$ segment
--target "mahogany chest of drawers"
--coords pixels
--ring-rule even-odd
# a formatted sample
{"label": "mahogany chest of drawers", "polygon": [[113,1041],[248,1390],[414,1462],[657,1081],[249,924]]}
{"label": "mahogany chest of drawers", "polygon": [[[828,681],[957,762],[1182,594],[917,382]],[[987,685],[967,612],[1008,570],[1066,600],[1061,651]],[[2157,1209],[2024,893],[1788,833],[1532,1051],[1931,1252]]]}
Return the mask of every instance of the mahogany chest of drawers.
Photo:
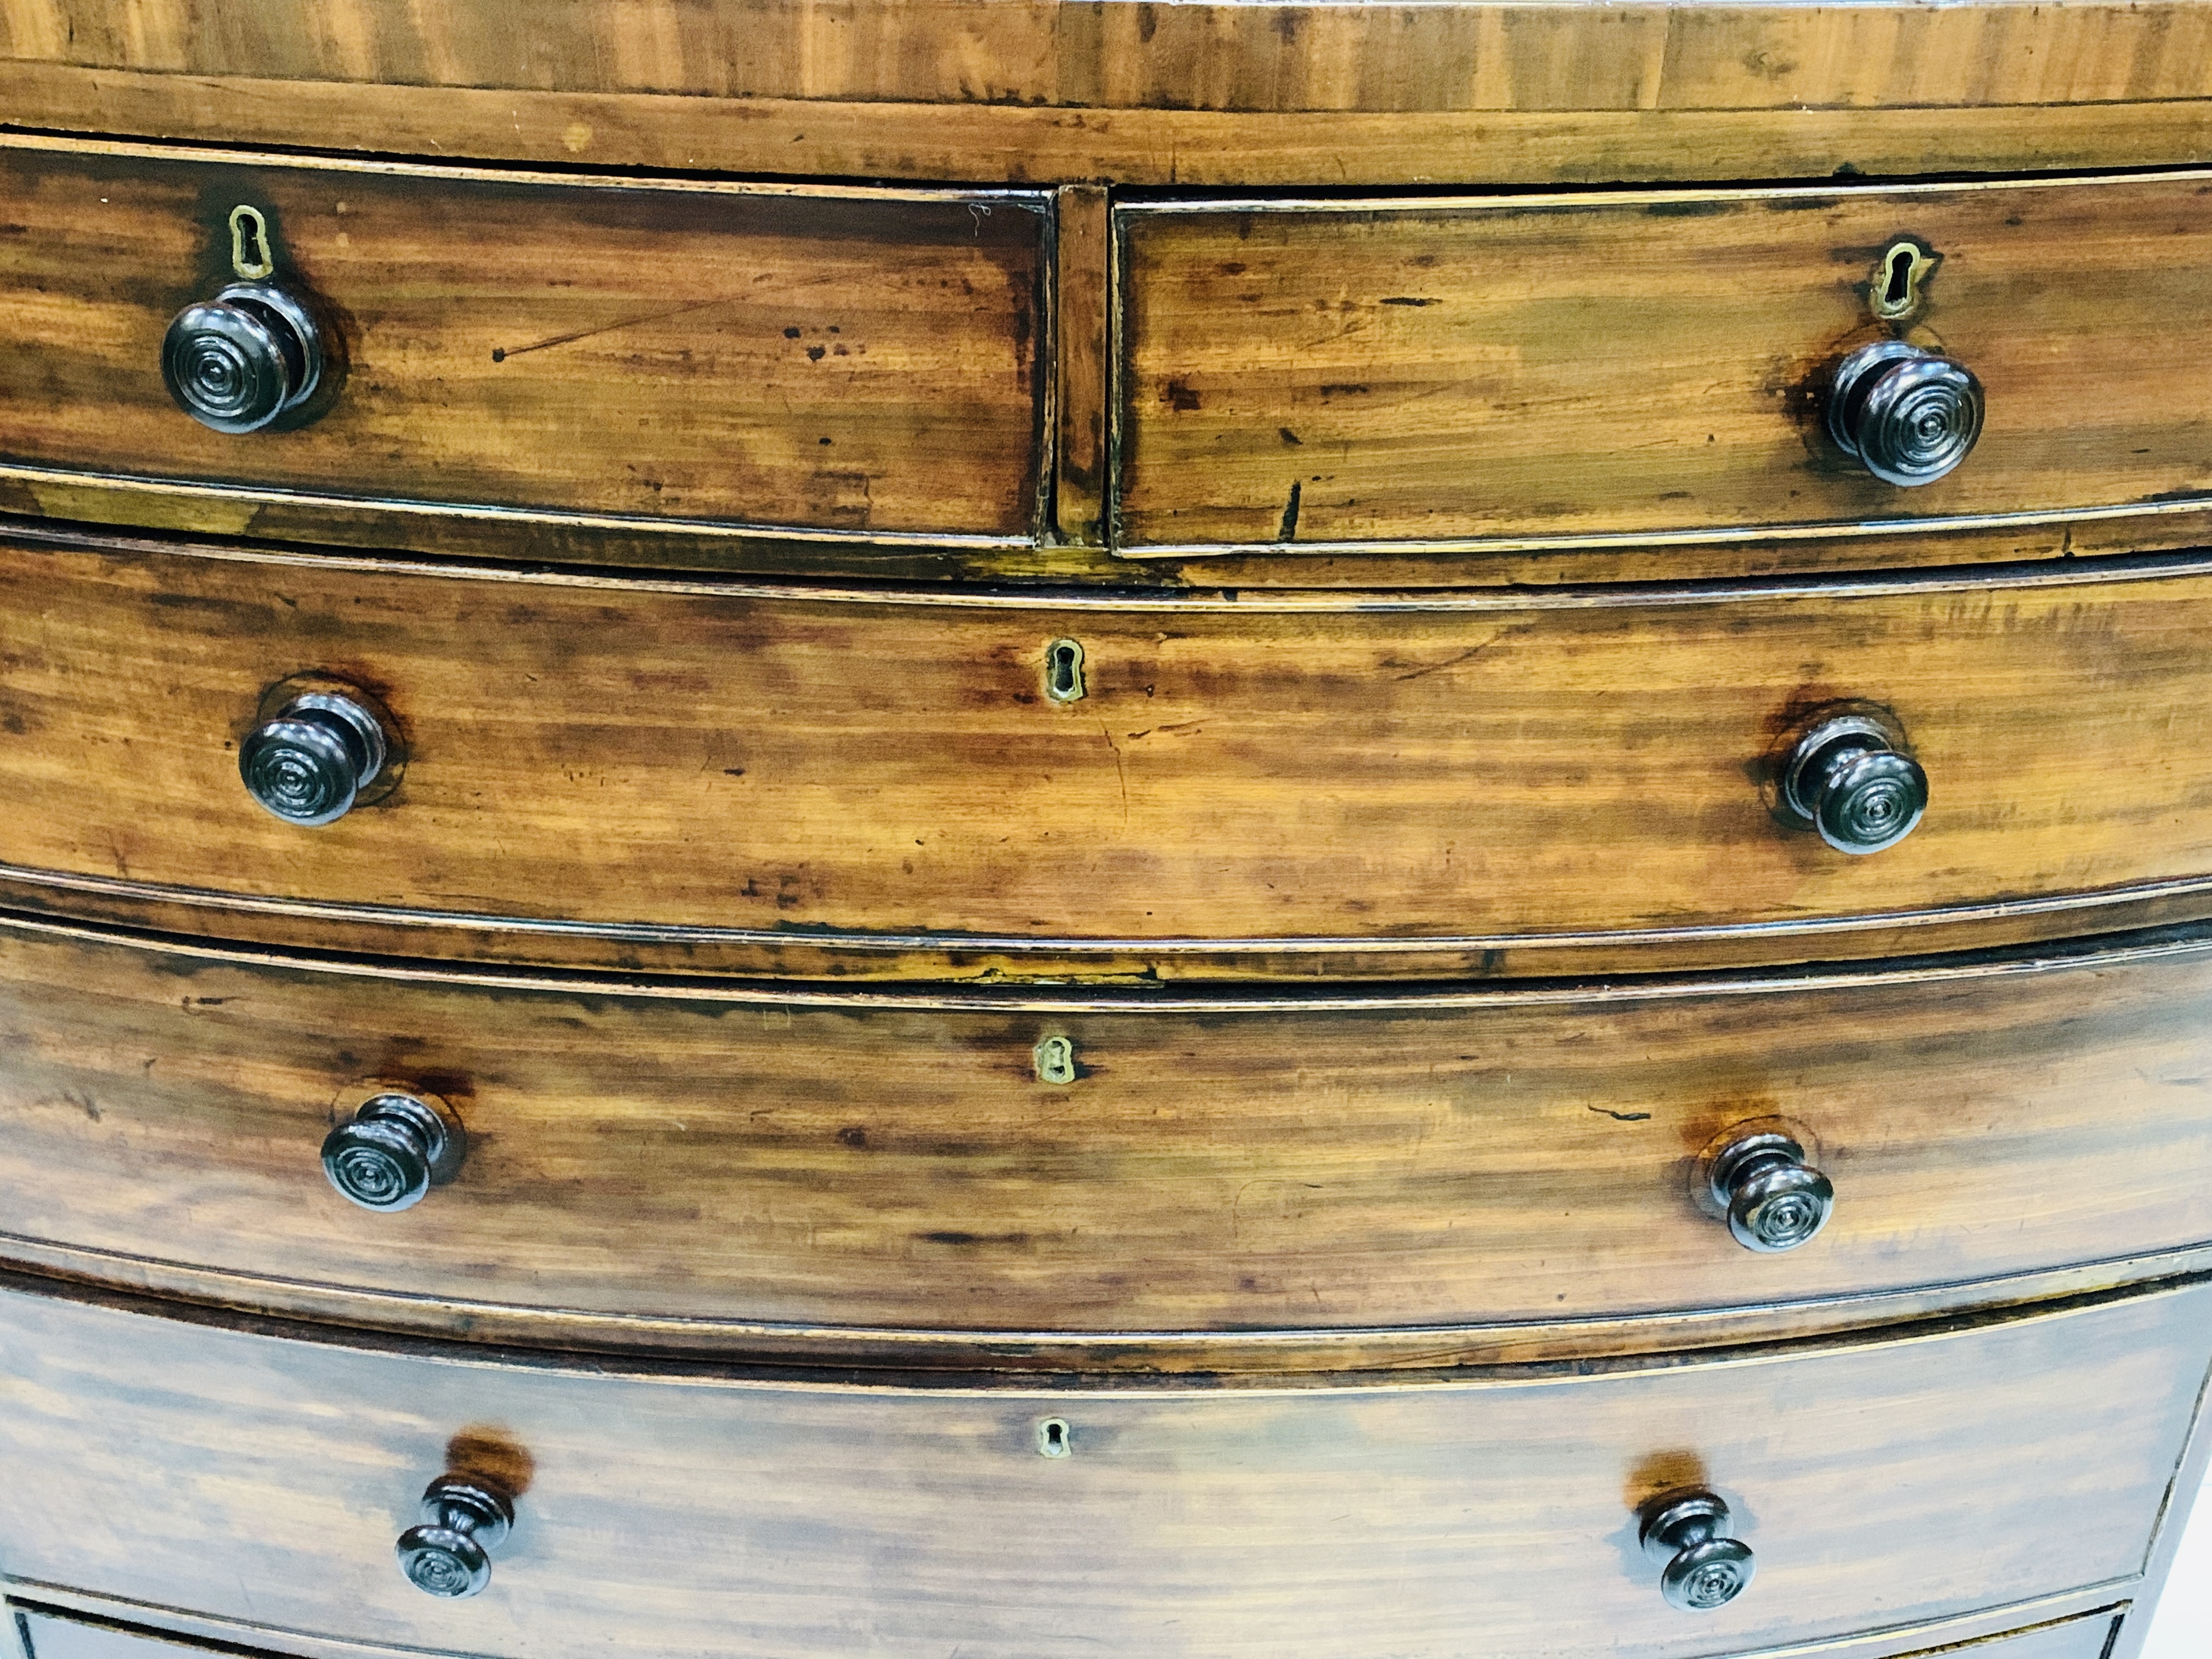
{"label": "mahogany chest of drawers", "polygon": [[2133,1659],[2212,1448],[2212,5],[1146,4],[1129,0],[0,1],[0,1588],[23,1659],[204,1656],[1333,1659]]}

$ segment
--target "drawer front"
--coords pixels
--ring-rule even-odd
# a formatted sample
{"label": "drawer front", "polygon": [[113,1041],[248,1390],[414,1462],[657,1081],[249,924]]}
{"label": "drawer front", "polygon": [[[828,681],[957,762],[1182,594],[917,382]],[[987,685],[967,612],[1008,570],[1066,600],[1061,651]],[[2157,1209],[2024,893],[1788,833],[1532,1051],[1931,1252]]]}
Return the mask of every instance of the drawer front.
{"label": "drawer front", "polygon": [[[1312,972],[1310,956],[1331,954],[1346,974],[1500,971],[1557,971],[1552,951],[1661,943],[1810,956],[1909,948],[1911,927],[2063,915],[2086,901],[2202,896],[2212,876],[2212,757],[2185,734],[2212,695],[2212,577],[2187,564],[2157,580],[1891,585],[1592,604],[1576,597],[1492,603],[1020,602],[550,578],[301,557],[44,547],[0,544],[0,714],[11,735],[0,778],[0,875],[47,883],[58,905],[109,897],[192,902],[197,932],[250,912],[264,934],[320,946],[348,920],[414,926],[408,954],[462,950],[439,926],[502,936],[501,952],[635,965],[643,951],[708,951],[707,965],[776,973],[791,949],[848,973],[1057,973]],[[1867,708],[1893,725],[1929,780],[1926,821],[1885,853],[1850,857],[1775,817],[1773,776],[1806,723]],[[384,710],[392,762],[364,805],[317,829],[280,821],[241,786],[239,749],[283,699],[330,676]]]}
{"label": "drawer front", "polygon": [[[647,1343],[933,1364],[959,1349],[1000,1364],[1265,1368],[1598,1350],[1868,1321],[1869,1299],[1935,1308],[2021,1299],[2022,1275],[2081,1268],[2048,1292],[2175,1272],[2212,1242],[2212,942],[2191,941],[2033,962],[1632,991],[1220,1005],[799,997],[391,973],[137,945],[14,925],[0,933],[0,1250],[22,1262],[244,1304],[404,1327],[562,1343]],[[391,1089],[445,1103],[465,1139],[457,1171],[405,1211],[358,1208],[326,1182],[319,1150],[367,1101]],[[1786,1133],[1833,1188],[1830,1220],[1811,1240],[1771,1254],[1739,1244],[1711,1184],[1711,1155],[1759,1133]]]}
{"label": "drawer front", "polygon": [[[267,1646],[269,1636],[254,1627],[210,1626],[209,1620],[192,1621],[203,1632],[225,1643],[217,1650],[171,1634],[100,1619],[85,1619],[32,1605],[11,1606],[24,1659],[187,1659],[216,1652],[249,1655]],[[1937,1650],[1947,1659],[2103,1659],[2114,1626],[2121,1614],[2106,1610],[1966,1643],[1945,1643],[1940,1650],[1903,1653],[1893,1638],[1858,1639],[1802,1652],[1807,1659],[1931,1659]],[[295,1638],[290,1650],[306,1656],[374,1651],[325,1639]]]}
{"label": "drawer front", "polygon": [[[567,530],[719,525],[848,540],[975,537],[1026,543],[1036,516],[1045,198],[1036,193],[842,190],[586,180],[406,165],[171,158],[157,149],[0,146],[0,213],[11,225],[0,259],[0,503],[54,515],[246,530],[264,506],[297,530],[303,501],[374,507],[404,544],[440,545],[435,517],[453,508],[507,524],[514,551],[545,557]],[[232,215],[241,205],[262,216],[276,283],[309,299],[331,355],[325,381],[294,429],[218,433],[183,412],[164,386],[164,335],[180,312],[236,281]],[[189,498],[104,489],[115,477],[191,485]],[[262,245],[240,221],[246,264],[258,268]]]}
{"label": "drawer front", "polygon": [[[2101,1613],[2058,1621],[1983,1642],[1943,1650],[1949,1659],[2105,1659],[2112,1646],[2116,1628],[2124,1615]],[[99,1656],[88,1655],[85,1659],[101,1659]]]}
{"label": "drawer front", "polygon": [[[0,1443],[13,1478],[0,1496],[0,1546],[12,1577],[285,1629],[484,1655],[862,1653],[1035,1658],[1081,1653],[1589,1656],[1674,1659],[1891,1630],[2071,1591],[2121,1591],[2142,1573],[2212,1348],[2212,1303],[2203,1288],[1894,1343],[1584,1377],[1523,1376],[1385,1389],[937,1392],[577,1374],[288,1341],[10,1293],[0,1305]],[[441,1602],[404,1582],[392,1554],[427,1481],[451,1472],[522,1489],[484,1594]],[[1639,1508],[1686,1486],[1719,1496],[1757,1562],[1751,1587],[1713,1613],[1672,1609],[1636,1539]]]}
{"label": "drawer front", "polygon": [[[1498,550],[1784,536],[1831,538],[2136,514],[2143,546],[2182,545],[2203,533],[2160,523],[2212,503],[2212,391],[2187,343],[2212,331],[2212,174],[2155,179],[1854,190],[1775,190],[1403,203],[1166,204],[1120,210],[1123,319],[1119,523],[1129,551],[1268,545],[1285,553],[1418,543]],[[1948,477],[1908,489],[1880,481],[1824,434],[1823,415],[1836,366],[1853,349],[1895,334],[1955,358],[1982,383],[1987,416],[1978,447]],[[1942,560],[1942,544],[1899,544],[1898,561]]]}

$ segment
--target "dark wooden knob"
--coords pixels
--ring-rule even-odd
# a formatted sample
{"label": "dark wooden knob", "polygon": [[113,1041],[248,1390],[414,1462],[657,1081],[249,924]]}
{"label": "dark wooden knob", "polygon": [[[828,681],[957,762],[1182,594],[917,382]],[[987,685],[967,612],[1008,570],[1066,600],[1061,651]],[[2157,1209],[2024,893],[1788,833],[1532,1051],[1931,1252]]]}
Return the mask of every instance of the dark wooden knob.
{"label": "dark wooden knob", "polygon": [[266,427],[312,397],[322,378],[325,352],[313,314],[295,296],[268,283],[240,283],[225,288],[211,301],[189,305],[172,320],[164,340],[161,370],[170,393],[180,408],[204,424],[223,433],[243,434]]}
{"label": "dark wooden knob", "polygon": [[391,749],[378,716],[357,700],[335,692],[310,692],[294,698],[247,736],[240,747],[240,770],[247,789],[264,808],[290,823],[311,827],[329,823],[349,811],[358,795],[384,769]]}
{"label": "dark wooden knob", "polygon": [[512,1501],[502,1492],[475,1479],[447,1474],[432,1481],[421,1499],[422,1522],[402,1534],[394,1547],[401,1568],[410,1583],[428,1595],[459,1599],[479,1594],[488,1584],[492,1569],[488,1553],[505,1538],[514,1519]]}
{"label": "dark wooden knob", "polygon": [[1844,716],[1820,722],[1799,740],[1784,765],[1780,793],[1786,813],[1817,831],[1828,846],[1848,854],[1870,854],[1893,846],[1918,824],[1929,804],[1928,776],[1917,763],[1898,748],[1896,738],[1878,721],[1857,716]]}
{"label": "dark wooden knob", "polygon": [[1984,415],[1984,391],[1975,376],[1960,362],[1902,340],[1888,339],[1860,348],[1838,367],[1827,404],[1827,427],[1836,444],[1885,483],[1908,487],[1928,483],[1948,475],[1965,459],[1980,435]]}
{"label": "dark wooden knob", "polygon": [[1750,1547],[1731,1535],[1732,1520],[1726,1503],[1710,1492],[1699,1491],[1668,1494],[1653,1500],[1644,1510],[1640,1537],[1647,1555],[1662,1563],[1661,1589],[1668,1604],[1684,1612],[1710,1612],[1732,1601],[1752,1581],[1755,1563]]}
{"label": "dark wooden knob", "polygon": [[1775,1132],[1747,1134],[1725,1146],[1714,1157],[1710,1171],[1713,1198],[1726,1212],[1731,1233],[1746,1248],[1764,1253],[1783,1252],[1805,1244],[1825,1227],[1832,1212],[1834,1192],[1828,1177],[1805,1162],[1802,1145],[1784,1133]]}
{"label": "dark wooden knob", "polygon": [[433,1187],[451,1179],[465,1156],[465,1139],[460,1127],[429,1101],[408,1093],[392,1091],[377,1094],[358,1109],[353,1119],[332,1129],[321,1145],[321,1163],[328,1180],[340,1194],[364,1208],[382,1212],[403,1211],[419,1202]]}

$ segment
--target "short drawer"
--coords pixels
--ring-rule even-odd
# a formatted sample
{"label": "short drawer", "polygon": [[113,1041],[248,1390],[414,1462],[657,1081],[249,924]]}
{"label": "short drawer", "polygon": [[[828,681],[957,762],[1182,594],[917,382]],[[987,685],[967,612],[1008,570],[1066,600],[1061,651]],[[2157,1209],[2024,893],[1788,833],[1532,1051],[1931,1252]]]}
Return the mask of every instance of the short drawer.
{"label": "short drawer", "polygon": [[[1789,1332],[2103,1287],[2212,1265],[2212,939],[2197,935],[2057,957],[1636,988],[1254,1000],[795,994],[391,969],[103,940],[73,931],[9,923],[0,943],[0,1256],[114,1283],[388,1327],[566,1346],[638,1345],[896,1364],[1242,1370],[1613,1352]],[[435,1172],[428,1146],[355,1152],[363,1106],[396,1092],[452,1121],[458,1154]],[[1731,1148],[1770,1146],[1772,1190],[1717,1167]]]}
{"label": "short drawer", "polygon": [[[432,546],[501,535],[517,556],[604,556],[659,530],[694,532],[661,562],[711,561],[716,533],[734,562],[747,537],[795,537],[808,545],[957,540],[1027,544],[1037,518],[1048,197],[1036,193],[785,186],[566,177],[410,164],[179,155],[144,146],[0,144],[0,505],[53,516],[343,539],[343,515],[371,514],[386,544]],[[308,309],[325,352],[321,376],[307,401],[259,431],[214,431],[183,410],[164,383],[165,342],[174,318],[260,268]],[[236,378],[209,358],[210,398]]]}
{"label": "short drawer", "polygon": [[[1419,977],[1556,972],[1587,956],[1644,967],[1669,951],[1726,961],[1884,954],[1984,943],[2008,928],[2081,933],[2087,906],[2212,907],[2212,754],[2188,736],[2212,692],[2212,575],[2202,555],[2094,580],[2071,571],[1820,586],[1457,598],[1094,599],[601,579],[225,550],[37,544],[0,540],[1,878],[22,902],[318,948],[812,976]],[[1873,799],[1914,768],[1925,778],[1926,818],[1885,851],[1852,856],[1782,809],[1780,787],[1812,733],[1864,720],[1894,751],[1832,799]],[[382,732],[383,763],[341,817],[310,828],[264,811],[241,779],[241,751],[289,764],[298,698],[339,694]]]}
{"label": "short drawer", "polygon": [[[1161,556],[1265,548],[1285,554],[1404,550],[1567,556],[1677,546],[1675,574],[1701,574],[1717,543],[1760,543],[1759,569],[1836,559],[1836,540],[1881,540],[1873,560],[1920,564],[1957,556],[1934,532],[2008,533],[2039,550],[2069,522],[2101,541],[2170,547],[2201,541],[2212,498],[2212,384],[2195,368],[2212,325],[2212,174],[1894,187],[1650,191],[1494,198],[1133,204],[1118,210],[1122,295],[1118,520],[1126,551]],[[1875,477],[1830,436],[1826,420],[1838,366],[1860,347],[1891,338],[1953,358],[1980,382],[1985,416],[1978,446],[1948,475],[1908,488]],[[1638,574],[1665,574],[1668,558],[1636,558]]]}
{"label": "short drawer", "polygon": [[[19,1595],[48,1585],[289,1632],[520,1659],[594,1649],[632,1656],[872,1654],[1032,1659],[1090,1654],[1683,1659],[1924,1628],[1977,1613],[2014,1629],[2057,1596],[2081,1611],[2124,1598],[2142,1574],[2212,1350],[2212,1292],[2197,1287],[1945,1334],[1583,1376],[1510,1372],[1389,1388],[908,1389],[578,1370],[284,1339],[12,1293],[0,1299],[0,1547]],[[510,1498],[515,1519],[473,1599],[441,1600],[411,1588],[393,1558],[428,1482],[448,1474]],[[1653,1500],[1689,1491],[1717,1498],[1756,1569],[1747,1589],[1705,1613],[1670,1607],[1638,1533]]]}

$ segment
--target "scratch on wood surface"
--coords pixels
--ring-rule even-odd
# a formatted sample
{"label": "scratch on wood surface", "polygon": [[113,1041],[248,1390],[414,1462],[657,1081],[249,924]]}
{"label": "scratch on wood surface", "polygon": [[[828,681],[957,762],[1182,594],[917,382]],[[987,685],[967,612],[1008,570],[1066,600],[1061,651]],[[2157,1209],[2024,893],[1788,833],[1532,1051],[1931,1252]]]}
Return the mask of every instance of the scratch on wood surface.
{"label": "scratch on wood surface", "polygon": [[1119,783],[1122,816],[1122,827],[1127,830],[1129,819],[1129,800],[1125,765],[1121,751],[1115,741],[1106,723],[1101,720],[1102,735],[1115,759]]}
{"label": "scratch on wood surface", "polygon": [[1443,661],[1417,668],[1394,677],[1400,681],[1408,681],[1446,670],[1471,659],[1486,649],[1488,641],[1460,653]]}
{"label": "scratch on wood surface", "polygon": [[575,342],[595,336],[653,323],[727,303],[731,296],[718,296],[666,310],[627,319],[596,327],[550,337],[515,348],[495,348],[491,353],[493,362],[501,362],[516,356]]}

